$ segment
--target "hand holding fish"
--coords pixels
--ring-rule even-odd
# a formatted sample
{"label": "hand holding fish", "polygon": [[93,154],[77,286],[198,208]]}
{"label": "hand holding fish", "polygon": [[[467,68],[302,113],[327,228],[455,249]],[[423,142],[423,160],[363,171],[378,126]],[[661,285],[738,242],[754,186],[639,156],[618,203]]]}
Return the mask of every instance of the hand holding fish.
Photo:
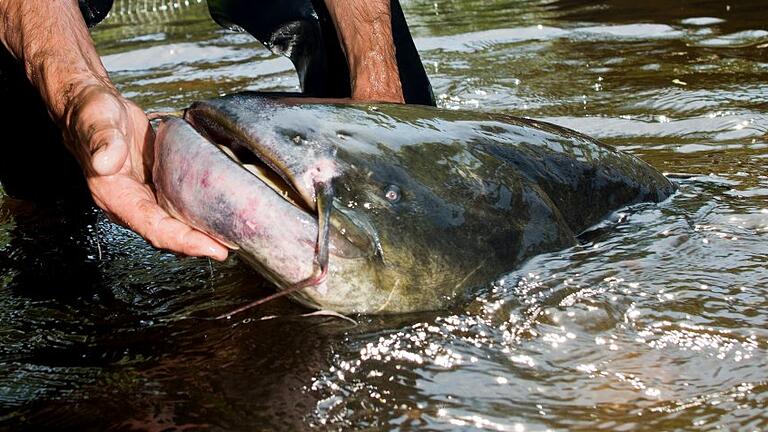
{"label": "hand holding fish", "polygon": [[150,182],[150,171],[152,164],[152,145],[155,135],[144,112],[136,105],[124,98],[112,88],[100,85],[90,85],[84,89],[69,103],[64,119],[64,131],[66,144],[77,157],[87,176],[87,182],[95,203],[114,221],[133,230],[146,239],[154,246],[190,256],[206,256],[223,261],[228,255],[227,248],[205,234],[175,219],[159,206]]}
{"label": "hand holding fish", "polygon": [[[154,135],[146,115],[140,108],[120,95],[113,86],[94,46],[75,0],[40,3],[17,0],[0,1],[0,40],[24,67],[27,77],[38,90],[52,118],[61,127],[66,144],[82,167],[95,202],[113,220],[137,232],[157,247],[188,255],[207,256],[221,260],[227,257],[227,249],[213,239],[173,218],[157,204],[147,168],[152,166],[152,143]],[[44,37],[48,34],[57,34],[57,38]]]}

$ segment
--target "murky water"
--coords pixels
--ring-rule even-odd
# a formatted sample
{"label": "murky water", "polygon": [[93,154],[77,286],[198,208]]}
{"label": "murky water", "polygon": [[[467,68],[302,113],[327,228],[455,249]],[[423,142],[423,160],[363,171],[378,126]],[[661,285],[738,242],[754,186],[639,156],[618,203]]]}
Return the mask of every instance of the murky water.
{"label": "murky water", "polygon": [[[108,222],[96,210],[64,205],[44,207],[6,197],[0,199],[0,428],[53,427],[77,430],[178,430],[196,427],[215,430],[382,429],[425,430],[472,429],[505,430],[765,430],[768,426],[768,11],[762,1],[576,1],[411,0],[402,2],[441,106],[538,117],[579,130],[639,155],[679,181],[680,191],[670,201],[633,212],[619,226],[591,234],[588,242],[573,249],[542,255],[507,275],[472,302],[453,310],[393,317],[360,317],[357,325],[331,318],[300,316],[308,311],[282,299],[229,322],[208,318],[270,292],[268,284],[234,259],[222,265],[154,251],[135,235]],[[122,90],[148,110],[176,110],[195,100],[244,89],[296,91],[297,81],[287,60],[274,57],[246,35],[221,30],[209,21],[204,5],[192,0],[190,5],[152,13],[139,10],[154,2],[119,3],[110,21],[93,31],[105,63]]]}

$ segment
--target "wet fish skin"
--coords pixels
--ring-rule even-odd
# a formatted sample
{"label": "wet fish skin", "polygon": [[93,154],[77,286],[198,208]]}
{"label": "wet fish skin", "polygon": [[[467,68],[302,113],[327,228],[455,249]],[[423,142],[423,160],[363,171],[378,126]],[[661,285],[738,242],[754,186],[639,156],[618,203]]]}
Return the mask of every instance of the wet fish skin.
{"label": "wet fish skin", "polygon": [[[180,218],[226,242],[239,246],[239,253],[282,289],[310,277],[318,223],[310,214],[313,204],[312,175],[331,176],[335,189],[329,277],[320,285],[297,292],[294,298],[310,306],[345,313],[396,313],[446,308],[535,255],[576,245],[576,235],[624,206],[645,201],[658,202],[673,194],[674,185],[645,162],[576,132],[542,122],[504,115],[442,110],[423,106],[384,104],[342,104],[312,103],[305,99],[280,99],[245,93],[193,104],[185,116],[203,135],[189,131],[183,146],[180,133],[161,128],[157,148],[178,156],[192,143],[215,149],[203,136],[228,142],[263,159],[306,201],[304,209],[277,201],[278,194],[266,187],[237,185],[229,178],[245,171],[226,158],[212,165],[208,156],[195,159],[187,155],[175,160],[159,156],[154,169],[159,193]],[[219,188],[214,197],[199,192],[200,175],[183,176],[178,188],[168,188],[162,178],[200,169],[216,170]],[[263,231],[259,235],[236,227],[244,226],[240,218],[256,221]],[[264,213],[241,203],[243,195],[266,204]],[[222,220],[222,212],[234,215]]]}

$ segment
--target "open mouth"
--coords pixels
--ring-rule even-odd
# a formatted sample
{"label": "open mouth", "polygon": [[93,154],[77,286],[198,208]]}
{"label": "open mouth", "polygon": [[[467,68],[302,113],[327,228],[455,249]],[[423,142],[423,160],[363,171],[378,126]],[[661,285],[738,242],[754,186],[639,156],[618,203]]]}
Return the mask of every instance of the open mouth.
{"label": "open mouth", "polygon": [[[274,161],[267,150],[262,149],[257,136],[239,137],[243,133],[233,126],[233,120],[215,110],[211,110],[206,107],[199,107],[185,111],[184,119],[211,144],[216,146],[234,162],[251,173],[283,199],[304,213],[315,217],[318,225],[318,236],[316,240],[316,252],[315,263],[323,274],[327,271],[329,254],[342,258],[351,259],[374,255],[378,250],[378,242],[372,228],[342,211],[333,211],[334,189],[331,181],[314,184],[314,191],[299,191],[294,182],[294,175],[288,170],[280,169],[280,164]],[[287,151],[301,151],[292,148]],[[313,202],[308,197],[314,198]]]}
{"label": "open mouth", "polygon": [[203,116],[191,115],[188,111],[184,117],[199,133],[236,163],[254,175],[284,199],[296,207],[307,213],[312,214],[316,213],[315,205],[306,201],[297,191],[293,185],[286,180],[287,174],[280,173],[273,168],[273,164],[269,164],[244,143],[217,123]]}
{"label": "open mouth", "polygon": [[[329,254],[332,246],[331,237],[331,211],[333,196],[332,187],[322,198],[316,191],[311,195],[316,197],[316,203],[310,203],[289,183],[290,175],[274,168],[278,164],[272,163],[253,148],[259,146],[249,145],[238,138],[236,132],[226,129],[227,119],[219,116],[187,110],[184,116],[185,120],[210,143],[218,148],[235,163],[248,171],[286,201],[305,213],[316,215],[318,233],[314,247],[315,251],[313,263],[314,271],[305,279],[286,287],[282,291],[244,306],[221,316],[230,316],[278,297],[301,291],[312,286],[322,294],[328,291],[324,284],[329,270]],[[316,189],[323,190],[321,185]]]}

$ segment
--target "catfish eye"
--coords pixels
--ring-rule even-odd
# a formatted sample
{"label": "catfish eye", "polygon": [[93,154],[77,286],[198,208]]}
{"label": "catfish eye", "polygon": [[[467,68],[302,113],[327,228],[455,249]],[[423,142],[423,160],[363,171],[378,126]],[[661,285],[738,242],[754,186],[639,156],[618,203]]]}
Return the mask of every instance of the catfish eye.
{"label": "catfish eye", "polygon": [[396,185],[388,185],[384,190],[384,195],[387,200],[392,203],[395,203],[401,200],[401,192],[400,188]]}

